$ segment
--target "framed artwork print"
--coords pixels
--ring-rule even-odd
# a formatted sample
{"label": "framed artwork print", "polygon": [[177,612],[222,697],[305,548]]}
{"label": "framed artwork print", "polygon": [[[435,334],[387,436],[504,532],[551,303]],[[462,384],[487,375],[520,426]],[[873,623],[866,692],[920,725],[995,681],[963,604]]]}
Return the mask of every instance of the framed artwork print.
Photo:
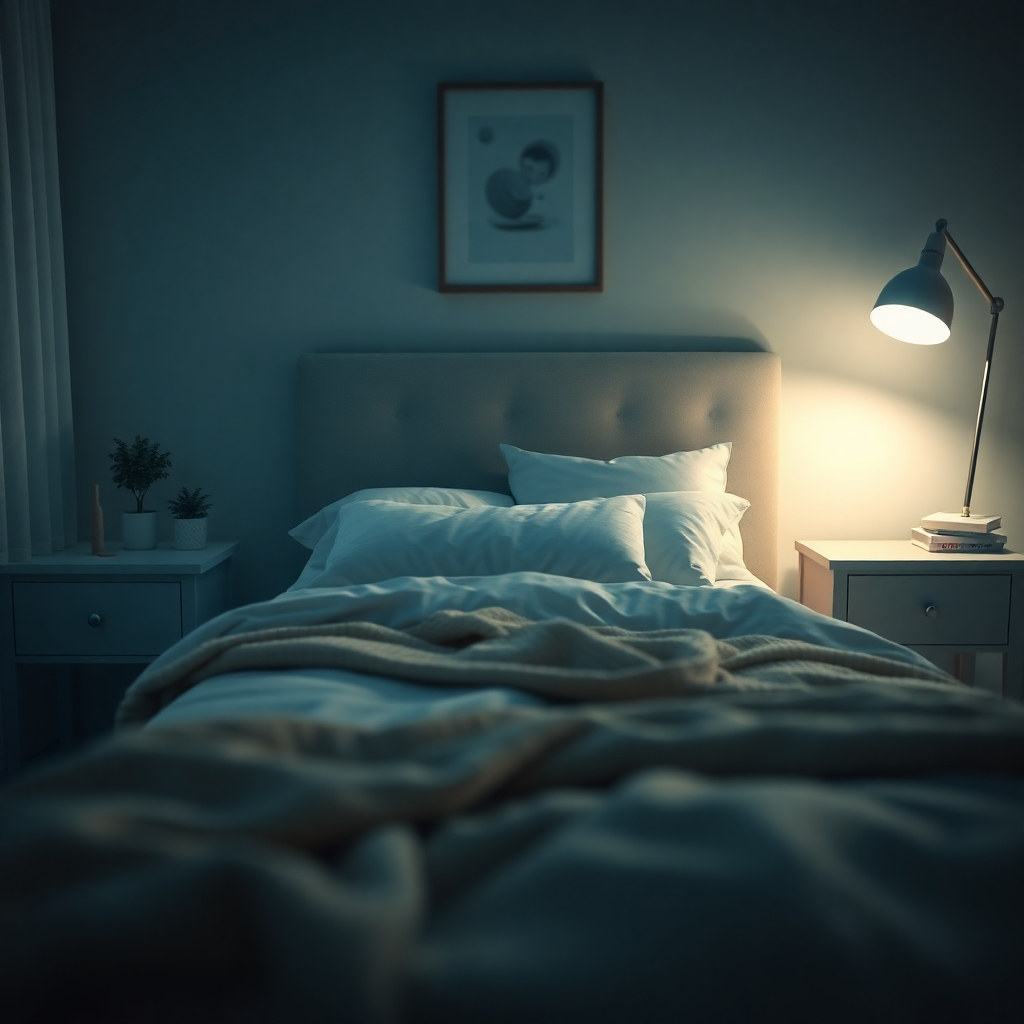
{"label": "framed artwork print", "polygon": [[602,84],[597,82],[574,83],[438,84],[439,289],[444,292],[602,291]]}

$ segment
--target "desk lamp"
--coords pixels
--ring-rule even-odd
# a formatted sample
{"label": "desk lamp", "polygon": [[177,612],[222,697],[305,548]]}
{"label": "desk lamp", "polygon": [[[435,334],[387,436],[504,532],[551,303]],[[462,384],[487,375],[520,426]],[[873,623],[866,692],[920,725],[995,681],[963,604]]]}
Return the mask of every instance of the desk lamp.
{"label": "desk lamp", "polygon": [[941,219],[935,223],[935,231],[929,235],[917,265],[898,274],[883,288],[870,315],[872,323],[883,332],[901,341],[923,345],[940,344],[949,338],[954,305],[951,289],[940,271],[947,244],[989,304],[991,318],[980,400],[962,512],[939,513],[923,518],[922,523],[930,529],[945,532],[985,533],[1000,526],[1000,516],[972,515],[970,507],[999,315],[1004,306],[1003,298],[993,296],[947,230],[947,220]]}

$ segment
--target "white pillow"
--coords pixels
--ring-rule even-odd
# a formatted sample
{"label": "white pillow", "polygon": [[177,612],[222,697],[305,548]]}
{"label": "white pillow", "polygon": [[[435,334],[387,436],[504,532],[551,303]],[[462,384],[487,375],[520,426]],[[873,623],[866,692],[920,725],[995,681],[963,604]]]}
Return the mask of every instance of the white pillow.
{"label": "white pillow", "polygon": [[643,530],[645,499],[641,494],[563,504],[463,508],[406,504],[375,500],[355,502],[341,508],[335,521],[336,537],[322,574],[306,586],[338,586],[376,582],[402,576],[472,576],[534,571],[610,583],[651,579],[644,557]]}
{"label": "white pillow", "polygon": [[[724,493],[732,442],[724,442],[707,448],[658,457],[624,456],[607,462],[525,451],[506,444],[499,445],[509,468],[509,488],[518,501],[531,502],[576,500],[622,493],[643,493],[693,491]],[[746,579],[750,575],[744,564],[739,525],[745,507],[726,531],[714,579]],[[669,576],[680,575],[676,558],[666,565],[660,562],[665,547],[656,543],[657,553],[652,553],[651,529],[659,524],[660,513],[649,509],[645,518],[646,555],[654,580],[669,581]]]}
{"label": "white pillow", "polygon": [[499,445],[507,463],[510,490],[518,503],[569,502],[624,494],[683,491],[705,491],[722,493],[726,490],[727,469],[731,453],[731,441],[702,449],[659,456],[623,456],[608,462],[525,451],[506,444]]}
{"label": "white pillow", "polygon": [[716,580],[749,580],[752,576],[751,572],[745,565],[743,551],[743,543],[739,525],[739,518],[725,533],[716,569]]}
{"label": "white pillow", "polygon": [[511,507],[515,501],[510,495],[494,492],[434,487],[384,487],[363,489],[352,493],[325,507],[289,531],[289,535],[305,547],[313,549],[332,525],[340,508],[353,502],[369,500],[384,500],[410,504],[427,505],[439,505],[464,508],[484,506]]}
{"label": "white pillow", "polygon": [[714,585],[717,577],[716,567],[723,549],[726,531],[737,523],[750,504],[746,499],[727,493],[723,494],[695,491],[648,494],[644,523],[644,537],[646,558],[653,580],[688,586]]}
{"label": "white pillow", "polygon": [[288,588],[288,592],[299,590],[312,585],[316,585],[316,580],[323,574],[328,559],[337,537],[337,514],[327,530],[317,542],[297,580]]}

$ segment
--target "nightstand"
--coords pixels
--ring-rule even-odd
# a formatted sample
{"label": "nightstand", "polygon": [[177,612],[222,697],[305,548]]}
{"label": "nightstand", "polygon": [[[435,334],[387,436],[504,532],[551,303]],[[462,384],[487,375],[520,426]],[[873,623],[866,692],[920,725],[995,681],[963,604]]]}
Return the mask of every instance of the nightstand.
{"label": "nightstand", "polygon": [[1024,696],[1024,555],[1012,552],[997,554],[964,554],[930,553],[908,541],[796,541],[799,558],[799,601],[813,610],[861,626],[917,652],[968,684],[973,682],[974,656],[985,651],[1002,655],[1002,695],[1020,699]]}
{"label": "nightstand", "polygon": [[111,545],[117,557],[103,558],[93,556],[87,543],[27,562],[0,565],[0,696],[4,775],[9,775],[20,766],[20,722],[18,708],[18,665],[37,663],[58,665],[58,716],[62,747],[71,745],[72,720],[70,716],[72,665],[79,664],[147,663],[202,622],[227,609],[230,603],[229,564],[239,545],[235,542],[212,542],[200,551],[180,551],[167,544],[150,551],[126,551]]}

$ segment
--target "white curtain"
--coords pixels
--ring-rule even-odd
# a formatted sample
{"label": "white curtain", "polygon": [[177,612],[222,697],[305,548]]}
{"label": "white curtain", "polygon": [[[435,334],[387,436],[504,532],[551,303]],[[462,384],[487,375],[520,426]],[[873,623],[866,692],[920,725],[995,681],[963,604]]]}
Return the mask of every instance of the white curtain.
{"label": "white curtain", "polygon": [[0,0],[0,307],[0,562],[22,561],[63,549],[77,541],[76,496],[67,320],[57,156],[53,63],[49,0]]}

